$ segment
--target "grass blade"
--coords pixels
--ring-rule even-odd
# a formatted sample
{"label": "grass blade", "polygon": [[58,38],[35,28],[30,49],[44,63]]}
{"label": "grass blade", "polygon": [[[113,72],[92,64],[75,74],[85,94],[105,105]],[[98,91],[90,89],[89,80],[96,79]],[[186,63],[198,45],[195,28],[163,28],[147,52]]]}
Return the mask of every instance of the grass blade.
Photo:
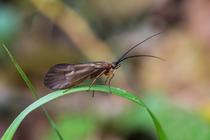
{"label": "grass blade", "polygon": [[[67,94],[80,91],[85,91],[89,89],[89,86],[79,86],[81,87],[76,87],[65,92],[63,92],[67,90],[66,89],[53,92],[41,98],[30,105],[24,110],[20,113],[12,123],[4,134],[1,140],[7,140],[12,138],[16,130],[22,121],[26,116],[28,114],[35,109],[52,100],[59,97],[64,95]],[[149,109],[142,101],[132,94],[119,88],[111,87],[111,89],[112,93],[130,100],[142,106],[147,109],[153,120],[156,127],[157,132],[159,136],[160,140],[168,140],[168,139],[163,130],[160,124],[154,115]],[[98,85],[93,85],[91,88],[91,90],[107,92],[108,93],[110,92],[108,86]]]}
{"label": "grass blade", "polygon": [[[36,92],[35,91],[35,90],[29,80],[25,74],[16,62],[11,54],[4,44],[3,45],[4,47],[8,53],[12,61],[20,74],[26,83],[33,93],[38,100],[39,98]],[[42,107],[48,118],[53,128],[57,134],[60,140],[64,140],[63,139],[56,127],[53,121],[49,115],[43,105]]]}

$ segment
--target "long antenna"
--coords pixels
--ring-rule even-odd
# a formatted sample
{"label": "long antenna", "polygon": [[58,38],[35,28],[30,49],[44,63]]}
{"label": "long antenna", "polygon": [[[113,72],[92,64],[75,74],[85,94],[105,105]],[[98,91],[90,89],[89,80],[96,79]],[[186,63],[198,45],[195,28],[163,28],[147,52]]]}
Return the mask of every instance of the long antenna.
{"label": "long antenna", "polygon": [[126,52],[116,63],[117,65],[120,61],[121,63],[121,61],[125,55],[131,51],[133,49],[146,41],[154,37],[167,31],[168,30],[164,30],[166,31],[160,32],[149,37],[136,45]]}
{"label": "long antenna", "polygon": [[165,60],[159,57],[150,55],[133,55],[135,56],[130,56],[122,59],[117,63],[119,63],[127,59],[135,57],[151,57],[159,59],[165,61]]}

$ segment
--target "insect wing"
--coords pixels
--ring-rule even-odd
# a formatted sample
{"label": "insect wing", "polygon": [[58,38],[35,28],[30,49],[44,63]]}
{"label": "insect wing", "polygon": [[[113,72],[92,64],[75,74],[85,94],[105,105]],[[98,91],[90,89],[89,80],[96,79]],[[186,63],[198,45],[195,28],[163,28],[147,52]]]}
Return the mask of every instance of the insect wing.
{"label": "insect wing", "polygon": [[81,64],[59,64],[52,67],[46,75],[44,80],[44,84],[49,88],[54,89],[62,89],[71,87],[82,82],[88,78],[92,75],[97,75],[97,73],[99,73],[104,70],[103,67],[99,67],[100,64],[95,65],[94,63],[85,63]]}

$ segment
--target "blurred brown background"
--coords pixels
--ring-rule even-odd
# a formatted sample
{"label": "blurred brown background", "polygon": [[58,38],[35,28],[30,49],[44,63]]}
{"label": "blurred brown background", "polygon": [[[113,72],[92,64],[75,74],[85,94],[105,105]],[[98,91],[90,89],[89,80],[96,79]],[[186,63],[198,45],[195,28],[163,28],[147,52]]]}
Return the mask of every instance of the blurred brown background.
{"label": "blurred brown background", "polygon": [[[115,71],[115,75],[110,86],[118,87],[132,93],[144,101],[156,116],[168,136],[172,140],[210,140],[210,134],[210,56],[210,1],[206,0],[124,0],[52,0],[0,0],[0,44],[5,44],[29,79],[40,97],[54,91],[44,86],[43,81],[45,75],[53,65],[61,63],[79,63],[97,61],[113,62],[120,58],[130,48],[153,34],[166,30],[168,31],[148,41],[131,51],[128,55],[145,54],[154,55],[163,58],[166,62],[151,58],[135,58],[124,61],[119,69]],[[46,108],[64,139],[70,140],[158,140],[154,125],[151,118],[143,108],[132,102],[114,95],[97,91],[94,98],[91,97],[92,92],[81,92],[69,94],[45,104]],[[2,45],[0,51],[0,135],[1,137],[16,116],[36,99],[14,66]],[[38,108],[27,116],[20,125],[13,139],[18,140],[58,140],[42,108]],[[104,84],[105,75],[98,79],[97,84]],[[87,80],[80,85],[89,85],[92,80]]]}

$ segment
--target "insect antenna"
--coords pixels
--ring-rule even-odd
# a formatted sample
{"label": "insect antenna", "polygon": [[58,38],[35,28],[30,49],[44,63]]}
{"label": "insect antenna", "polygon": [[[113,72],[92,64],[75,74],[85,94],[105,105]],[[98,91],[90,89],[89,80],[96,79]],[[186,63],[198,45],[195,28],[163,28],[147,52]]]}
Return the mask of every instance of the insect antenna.
{"label": "insect antenna", "polygon": [[126,57],[122,59],[117,63],[119,63],[127,59],[135,57],[151,57],[159,59],[165,61],[165,60],[159,57],[150,55],[136,55],[132,56]]}
{"label": "insect antenna", "polygon": [[[126,55],[133,49],[141,44],[154,37],[158,35],[166,32],[168,30],[164,30],[166,31],[160,32],[149,37],[144,40],[133,47],[126,52],[116,63],[116,64],[120,64],[118,63],[123,62],[121,61],[126,59],[123,59],[125,56]],[[140,57],[138,56],[132,56],[135,57]],[[152,57],[150,56],[148,55],[148,57]],[[129,58],[131,58],[130,56]],[[142,56],[143,56],[143,55],[142,54]],[[153,57],[154,57],[154,56],[153,55]],[[128,60],[128,57],[127,58]]]}

